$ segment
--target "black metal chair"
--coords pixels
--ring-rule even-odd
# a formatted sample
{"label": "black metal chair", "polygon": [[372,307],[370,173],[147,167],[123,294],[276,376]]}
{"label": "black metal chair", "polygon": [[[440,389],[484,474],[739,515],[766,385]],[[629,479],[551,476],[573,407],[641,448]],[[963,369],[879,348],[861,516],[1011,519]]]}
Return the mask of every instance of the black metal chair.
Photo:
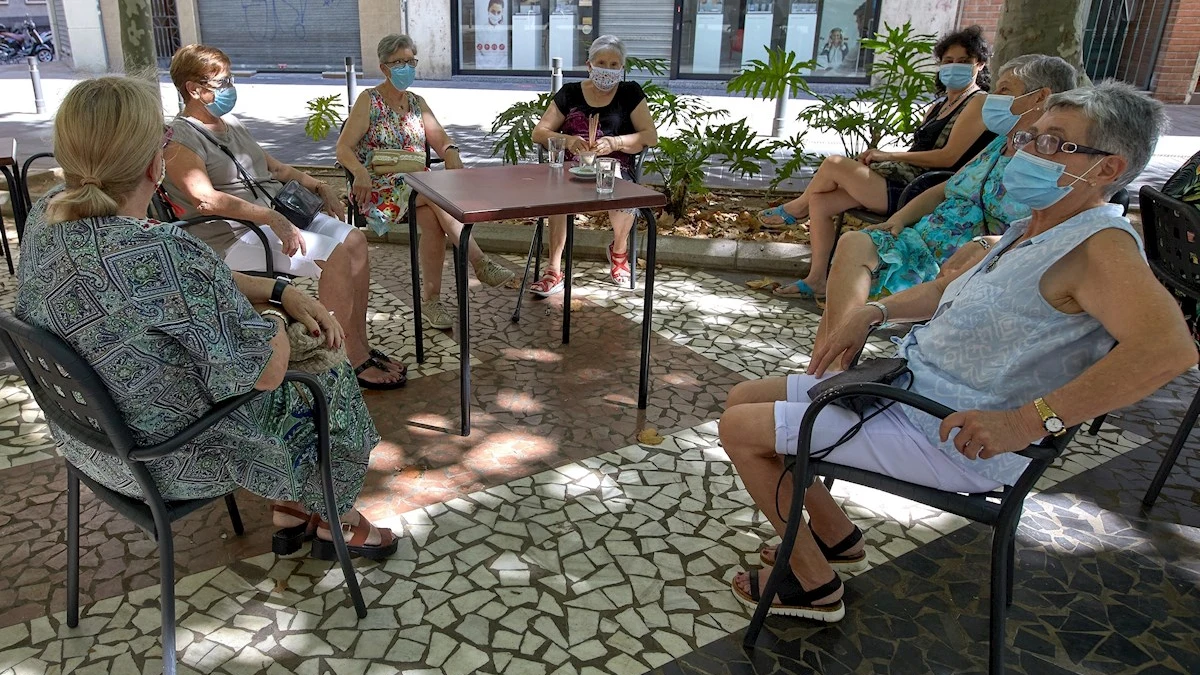
{"label": "black metal chair", "polygon": [[[868,395],[910,406],[942,419],[955,411],[946,406],[904,389],[880,384],[851,384],[831,390],[814,401],[803,417],[793,471],[794,493],[785,533],[777,553],[777,560],[786,561],[791,555],[799,525],[803,520],[802,509],[805,490],[817,476],[825,476],[827,483],[839,479],[881,490],[994,527],[991,555],[990,639],[989,673],[996,675],[1003,672],[1007,610],[1012,601],[1015,535],[1026,496],[1051,463],[1056,460],[1074,435],[1077,427],[1060,437],[1046,440],[1045,445],[1034,445],[1018,453],[1032,460],[1013,486],[992,493],[964,494],[947,492],[906,482],[881,474],[809,458],[809,454],[816,417],[824,408],[838,399],[858,395]],[[761,599],[745,635],[744,646],[753,648],[764,623],[779,580],[786,565],[776,565],[762,591]]]}
{"label": "black metal chair", "polygon": [[[129,519],[158,542],[160,562],[163,662],[166,675],[176,673],[174,574],[172,523],[221,497],[225,499],[235,533],[244,533],[233,493],[195,500],[163,500],[145,464],[173,453],[262,392],[254,391],[222,401],[167,441],[151,446],[139,446],[99,375],[66,342],[46,330],[26,324],[5,311],[0,311],[0,343],[8,351],[48,421],[79,441],[99,451],[118,457],[133,475],[144,497],[140,500],[120,494],[95,481],[67,461],[68,482],[67,537],[67,626],[78,626],[79,604],[79,482],[86,484],[96,496]],[[284,380],[306,386],[313,400],[313,420],[317,430],[319,464],[327,513],[337,513],[331,470],[328,403],[319,381],[310,374],[290,371]],[[330,528],[349,592],[359,618],[366,617],[366,608],[346,545],[340,528]]]}
{"label": "black metal chair", "polygon": [[[540,265],[545,225],[545,217],[539,217],[536,224],[518,294],[517,302],[511,318],[512,322],[519,322],[522,304],[529,281],[530,268],[532,263],[534,279],[540,278]],[[630,289],[636,289],[637,247],[637,221],[640,216],[640,212],[635,215],[633,225],[630,230],[628,241],[628,258],[630,262]],[[630,181],[641,184],[644,163],[649,148],[644,148],[634,156]],[[546,161],[545,148],[539,145],[538,150],[539,164]]]}
{"label": "black metal chair", "polygon": [[[1187,299],[1194,315],[1200,296],[1200,208],[1170,196],[1151,186],[1143,186],[1138,193],[1147,261],[1155,275],[1169,290]],[[1153,507],[1200,414],[1200,389],[1198,389],[1183,418],[1143,499],[1144,508]],[[1107,416],[1095,418],[1088,430],[1089,434],[1096,435]]]}
{"label": "black metal chair", "polygon": [[[335,162],[335,166],[341,167],[344,171],[346,183],[346,200],[347,204],[346,217],[346,222],[358,228],[366,228],[365,218],[354,205],[351,189],[353,184],[353,177],[350,171],[339,162]],[[437,164],[444,164],[444,159],[434,155],[427,141],[425,147],[425,164],[428,169]],[[345,120],[339,128],[344,129]]]}

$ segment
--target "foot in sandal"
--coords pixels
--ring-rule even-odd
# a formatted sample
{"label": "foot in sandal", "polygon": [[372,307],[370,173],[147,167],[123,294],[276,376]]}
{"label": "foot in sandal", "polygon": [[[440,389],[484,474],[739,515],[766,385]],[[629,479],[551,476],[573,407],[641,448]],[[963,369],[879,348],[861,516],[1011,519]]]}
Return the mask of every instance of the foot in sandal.
{"label": "foot in sandal", "polygon": [[[849,572],[858,572],[868,568],[862,531],[856,525],[851,533],[837,543],[831,546],[826,546],[809,524],[812,535],[825,559],[834,569]],[[766,567],[772,567],[775,563],[778,546],[767,546],[760,550],[760,559]]]}
{"label": "foot in sandal", "polygon": [[[811,619],[830,623],[839,621],[845,616],[845,608],[842,598],[845,588],[835,572],[832,579],[811,589],[805,589],[789,567],[778,584],[769,614]],[[738,572],[731,583],[734,594],[745,606],[756,607],[771,573],[771,568],[756,568],[746,572]]]}
{"label": "foot in sandal", "polygon": [[[389,528],[376,528],[354,509],[342,517],[341,529],[351,556],[358,556],[374,560],[385,559],[396,552],[398,545],[398,540]],[[332,535],[327,522],[320,520],[316,529],[316,538],[313,542],[311,553],[313,557],[324,560],[333,560],[337,558],[336,549],[332,542]]]}

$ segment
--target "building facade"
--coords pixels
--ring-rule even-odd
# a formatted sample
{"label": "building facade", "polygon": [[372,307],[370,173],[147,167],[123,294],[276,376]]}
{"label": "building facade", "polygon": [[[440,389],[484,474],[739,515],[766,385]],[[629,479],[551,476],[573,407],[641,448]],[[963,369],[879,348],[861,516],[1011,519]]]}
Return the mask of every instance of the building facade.
{"label": "building facade", "polygon": [[[979,24],[994,38],[1004,0],[149,0],[160,62],[165,64],[178,45],[194,42],[212,43],[228,52],[239,70],[341,71],[346,56],[369,71],[375,70],[377,40],[390,33],[410,33],[420,48],[422,79],[443,79],[458,75],[546,75],[553,57],[560,58],[568,75],[584,73],[587,45],[601,33],[621,36],[633,56],[660,60],[672,79],[728,79],[751,60],[764,58],[769,48],[784,48],[815,64],[807,75],[814,81],[864,83],[871,56],[860,42],[880,27],[911,21],[923,31],[939,34],[960,26]],[[1165,102],[1182,103],[1193,100],[1200,68],[1200,0],[1086,0],[1085,63],[1092,77],[1117,77],[1149,91]],[[60,53],[84,71],[110,71],[121,64],[117,6],[120,0],[48,0]],[[37,0],[6,0],[10,4]]]}

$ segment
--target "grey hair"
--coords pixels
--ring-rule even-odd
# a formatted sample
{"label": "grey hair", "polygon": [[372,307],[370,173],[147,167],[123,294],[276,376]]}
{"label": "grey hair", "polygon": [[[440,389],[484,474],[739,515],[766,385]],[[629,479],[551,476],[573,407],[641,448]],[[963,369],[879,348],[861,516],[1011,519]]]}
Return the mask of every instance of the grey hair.
{"label": "grey hair", "polygon": [[401,49],[410,49],[415,57],[417,53],[417,47],[415,43],[408,35],[400,34],[390,34],[381,39],[378,43],[377,48],[377,54],[380,63],[386,62],[388,56]]}
{"label": "grey hair", "polygon": [[1048,87],[1052,93],[1066,92],[1074,88],[1077,80],[1077,70],[1060,57],[1037,54],[1017,56],[1004,64],[998,71],[997,79],[1010,72],[1025,85],[1026,93]]}
{"label": "grey hair", "polygon": [[1128,166],[1112,185],[1107,186],[1105,196],[1110,197],[1128,184],[1142,172],[1150,159],[1159,136],[1166,130],[1167,122],[1163,104],[1149,97],[1130,85],[1109,78],[1091,87],[1083,87],[1052,95],[1046,105],[1046,112],[1060,108],[1080,111],[1088,121],[1086,145],[1113,153],[1127,160]]}
{"label": "grey hair", "polygon": [[589,61],[602,51],[614,51],[618,54],[622,67],[625,63],[626,57],[626,49],[624,44],[620,38],[612,35],[601,35],[592,42],[588,50],[588,57]]}

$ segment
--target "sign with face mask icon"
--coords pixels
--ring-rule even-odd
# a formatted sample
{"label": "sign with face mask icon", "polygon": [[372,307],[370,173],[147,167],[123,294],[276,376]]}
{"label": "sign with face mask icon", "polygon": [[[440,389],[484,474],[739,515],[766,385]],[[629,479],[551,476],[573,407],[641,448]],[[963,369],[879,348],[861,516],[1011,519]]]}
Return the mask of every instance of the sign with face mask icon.
{"label": "sign with face mask icon", "polygon": [[476,18],[475,33],[475,67],[481,69],[509,69],[510,38],[508,9],[506,0],[475,0],[475,14]]}

